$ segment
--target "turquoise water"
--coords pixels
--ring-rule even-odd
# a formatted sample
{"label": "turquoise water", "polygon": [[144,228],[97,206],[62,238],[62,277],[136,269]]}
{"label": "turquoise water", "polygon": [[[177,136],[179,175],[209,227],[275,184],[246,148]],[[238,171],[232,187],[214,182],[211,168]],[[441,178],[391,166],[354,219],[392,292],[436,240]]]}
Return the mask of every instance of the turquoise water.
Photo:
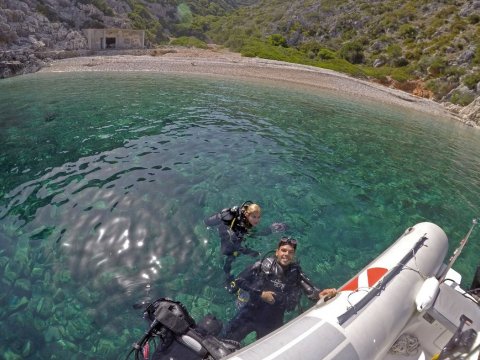
{"label": "turquoise water", "polygon": [[[131,304],[148,297],[168,296],[183,302],[197,320],[210,311],[225,321],[235,313],[233,298],[222,287],[222,263],[215,229],[206,229],[201,220],[221,208],[252,200],[264,207],[261,227],[281,220],[289,225],[288,233],[300,239],[298,256],[304,269],[319,287],[339,287],[387,247],[409,226],[422,221],[433,221],[446,230],[452,251],[470,227],[472,218],[480,216],[480,133],[455,122],[376,103],[361,102],[339,94],[230,80],[148,74],[36,74],[0,81],[0,354],[30,359],[124,359],[132,343],[140,338],[146,325]],[[476,229],[456,265],[468,286],[480,252],[480,231]],[[274,248],[279,235],[251,238],[248,245],[264,253]],[[233,264],[236,273],[253,260],[242,256]]]}

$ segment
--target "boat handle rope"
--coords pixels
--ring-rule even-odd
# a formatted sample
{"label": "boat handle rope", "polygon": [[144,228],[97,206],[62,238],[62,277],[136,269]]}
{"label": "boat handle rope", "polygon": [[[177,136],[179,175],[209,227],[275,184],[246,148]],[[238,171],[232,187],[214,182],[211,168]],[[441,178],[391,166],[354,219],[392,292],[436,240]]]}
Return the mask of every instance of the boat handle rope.
{"label": "boat handle rope", "polygon": [[399,263],[386,274],[383,279],[378,282],[367,295],[361,299],[358,303],[349,308],[345,313],[341,315],[337,318],[339,325],[342,325],[363,308],[374,298],[379,295],[380,292],[384,290],[386,285],[395,277],[396,277],[408,262],[414,257],[416,253],[424,244],[427,239],[428,239],[425,233],[416,243],[412,249],[412,251],[410,251],[401,259]]}

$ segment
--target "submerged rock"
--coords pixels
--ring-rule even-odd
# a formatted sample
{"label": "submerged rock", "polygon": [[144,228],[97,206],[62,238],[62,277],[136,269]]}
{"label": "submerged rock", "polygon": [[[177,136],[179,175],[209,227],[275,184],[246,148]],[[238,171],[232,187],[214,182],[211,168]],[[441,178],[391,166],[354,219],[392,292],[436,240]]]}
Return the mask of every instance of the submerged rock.
{"label": "submerged rock", "polygon": [[31,355],[33,354],[34,350],[32,343],[30,340],[27,340],[24,345],[21,352],[22,358],[26,358]]}
{"label": "submerged rock", "polygon": [[39,267],[34,267],[32,270],[31,275],[31,279],[34,281],[39,280],[43,278],[43,269]]}
{"label": "submerged rock", "polygon": [[10,350],[7,350],[3,355],[4,359],[7,360],[23,360],[23,357],[20,355]]}
{"label": "submerged rock", "polygon": [[26,308],[29,303],[29,299],[24,296],[20,298],[13,302],[8,306],[7,313],[10,315],[15,313],[21,311]]}
{"label": "submerged rock", "polygon": [[57,114],[53,112],[49,112],[45,114],[44,117],[45,122],[50,122],[54,120],[57,116]]}
{"label": "submerged rock", "polygon": [[60,327],[54,326],[50,326],[47,330],[44,336],[46,342],[53,342],[62,337],[61,332],[62,334]]}
{"label": "submerged rock", "polygon": [[22,278],[15,281],[14,290],[15,294],[20,295],[28,296],[30,297],[32,293],[30,280],[25,278]]}
{"label": "submerged rock", "polygon": [[106,357],[114,355],[117,351],[115,344],[111,341],[103,339],[100,339],[97,345],[96,350],[97,355],[101,356],[102,357]]}

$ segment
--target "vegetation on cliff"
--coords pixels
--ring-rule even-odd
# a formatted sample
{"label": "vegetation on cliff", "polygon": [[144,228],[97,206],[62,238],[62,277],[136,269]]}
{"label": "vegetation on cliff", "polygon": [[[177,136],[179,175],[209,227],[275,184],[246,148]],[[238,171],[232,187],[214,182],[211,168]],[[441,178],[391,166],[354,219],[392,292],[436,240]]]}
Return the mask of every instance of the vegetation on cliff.
{"label": "vegetation on cliff", "polygon": [[190,27],[192,34],[204,34],[203,39],[224,45],[247,56],[255,56],[312,65],[344,72],[356,76],[371,78],[385,84],[390,84],[421,96],[450,101],[462,105],[472,102],[480,90],[480,2],[447,0],[437,2],[412,0],[408,1],[389,0],[373,1],[337,0],[301,0],[290,2],[279,0],[262,0],[253,5],[239,8],[222,16],[204,15],[194,16]]}

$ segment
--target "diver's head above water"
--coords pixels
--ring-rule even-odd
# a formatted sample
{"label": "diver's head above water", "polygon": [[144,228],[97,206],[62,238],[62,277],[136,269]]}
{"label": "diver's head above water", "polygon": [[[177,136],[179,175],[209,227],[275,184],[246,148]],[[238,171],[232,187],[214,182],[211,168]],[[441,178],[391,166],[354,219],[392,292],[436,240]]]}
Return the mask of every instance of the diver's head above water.
{"label": "diver's head above water", "polygon": [[259,205],[254,203],[249,202],[251,203],[242,205],[242,209],[241,210],[243,214],[243,215],[250,225],[255,226],[259,224],[261,217],[261,209]]}

